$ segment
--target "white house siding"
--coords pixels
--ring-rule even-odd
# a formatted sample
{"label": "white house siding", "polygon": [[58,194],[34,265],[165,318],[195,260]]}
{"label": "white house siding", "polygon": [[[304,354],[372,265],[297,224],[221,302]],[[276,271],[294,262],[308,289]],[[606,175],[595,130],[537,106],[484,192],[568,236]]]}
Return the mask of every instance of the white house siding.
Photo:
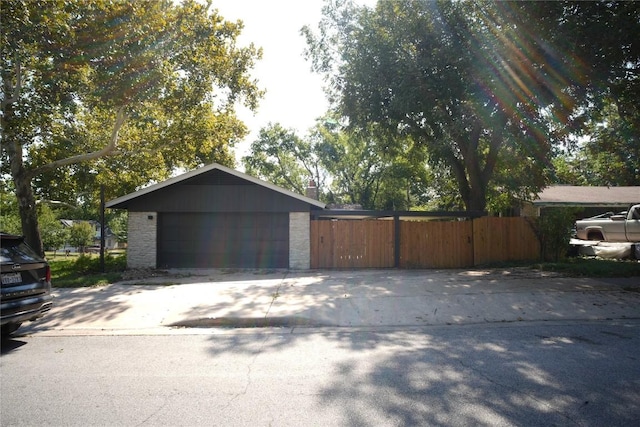
{"label": "white house siding", "polygon": [[310,268],[310,216],[309,212],[289,212],[289,265],[290,269],[300,269],[302,270]]}
{"label": "white house siding", "polygon": [[157,238],[157,212],[129,212],[128,219],[128,239],[127,262],[128,268],[156,268]]}

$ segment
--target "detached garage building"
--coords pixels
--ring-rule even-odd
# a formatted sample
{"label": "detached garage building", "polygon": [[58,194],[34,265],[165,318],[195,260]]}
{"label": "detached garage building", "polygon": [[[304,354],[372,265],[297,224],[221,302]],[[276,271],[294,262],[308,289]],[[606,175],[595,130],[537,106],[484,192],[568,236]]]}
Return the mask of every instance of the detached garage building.
{"label": "detached garage building", "polygon": [[217,164],[211,164],[106,203],[107,208],[127,209],[129,213],[127,263],[129,268],[279,268],[310,269],[310,211],[324,209],[325,205],[318,201],[289,191],[253,177]]}

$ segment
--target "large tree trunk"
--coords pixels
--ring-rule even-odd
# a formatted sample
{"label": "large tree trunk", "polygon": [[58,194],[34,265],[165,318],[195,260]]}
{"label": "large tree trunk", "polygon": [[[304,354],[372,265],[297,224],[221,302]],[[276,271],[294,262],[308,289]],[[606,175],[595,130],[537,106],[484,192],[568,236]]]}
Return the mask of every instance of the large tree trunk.
{"label": "large tree trunk", "polygon": [[20,218],[21,218],[22,233],[24,234],[26,243],[42,256],[44,256],[44,250],[38,226],[37,212],[34,194],[31,185],[31,179],[25,176],[23,172],[20,176],[13,176],[14,183],[16,188],[16,194],[18,202]]}
{"label": "large tree trunk", "polygon": [[2,100],[2,114],[0,118],[0,128],[2,132],[0,139],[3,151],[5,151],[8,158],[11,173],[15,187],[21,221],[22,232],[28,245],[44,257],[44,250],[38,226],[37,212],[34,194],[31,185],[33,175],[29,174],[24,165],[23,158],[23,149],[21,143],[12,135],[11,124],[14,114],[13,104],[18,101],[21,90],[22,78],[20,61],[15,61],[15,82],[3,73],[3,91],[6,98]]}
{"label": "large tree trunk", "polygon": [[474,125],[467,138],[456,141],[461,154],[461,159],[451,152],[451,162],[461,195],[467,211],[485,211],[487,202],[487,190],[490,180],[493,175],[498,155],[503,143],[503,127],[507,121],[503,116],[497,127],[492,130],[487,153],[481,153],[479,149],[479,141],[482,130],[482,126],[479,121],[475,121]]}
{"label": "large tree trunk", "polygon": [[[6,153],[9,160],[10,169],[15,187],[21,221],[22,234],[25,236],[26,243],[42,256],[44,256],[44,250],[38,226],[37,211],[35,199],[31,183],[33,175],[26,170],[23,160],[23,149],[21,144],[12,134],[11,129],[11,121],[14,115],[13,108],[13,103],[16,99],[6,99],[2,106],[2,148]],[[7,87],[6,82],[4,89],[12,92],[11,87]],[[20,79],[18,77],[18,86],[17,91],[19,91],[19,83]]]}
{"label": "large tree trunk", "polygon": [[486,207],[486,194],[488,181],[483,174],[473,169],[464,166],[478,162],[477,155],[477,151],[466,151],[464,161],[456,157],[452,152],[449,156],[449,162],[452,168],[458,186],[458,190],[465,206],[466,211],[485,211]]}
{"label": "large tree trunk", "polygon": [[5,141],[6,145],[5,147],[9,158],[11,173],[15,187],[21,221],[22,233],[25,237],[26,243],[42,256],[44,256],[44,250],[38,226],[36,202],[31,184],[32,176],[25,168],[22,158],[22,147],[18,141]]}
{"label": "large tree trunk", "polygon": [[44,172],[61,167],[110,155],[115,152],[118,139],[118,134],[127,117],[124,107],[119,108],[116,115],[116,120],[110,140],[103,149],[93,152],[78,155],[55,161],[35,169],[26,169],[23,159],[23,148],[20,142],[11,136],[11,132],[6,132],[5,129],[9,129],[13,113],[12,105],[9,103],[4,106],[4,114],[2,118],[3,131],[2,138],[3,148],[6,152],[10,162],[11,173],[15,187],[21,221],[22,231],[26,241],[35,251],[44,256],[44,249],[38,226],[36,202],[31,184],[34,177]]}
{"label": "large tree trunk", "polygon": [[466,205],[467,211],[472,211],[477,212],[486,210],[486,183],[482,183],[482,188],[471,188],[469,194],[470,194],[468,200],[465,201]]}

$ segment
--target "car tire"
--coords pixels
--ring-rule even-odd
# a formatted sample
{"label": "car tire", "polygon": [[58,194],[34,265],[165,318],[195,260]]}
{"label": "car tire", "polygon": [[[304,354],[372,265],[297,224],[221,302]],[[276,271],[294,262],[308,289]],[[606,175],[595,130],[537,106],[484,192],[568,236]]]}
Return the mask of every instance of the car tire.
{"label": "car tire", "polygon": [[8,337],[16,331],[18,330],[18,329],[21,325],[21,323],[8,323],[6,324],[1,326],[1,334],[2,338]]}
{"label": "car tire", "polygon": [[603,237],[602,233],[598,232],[595,232],[591,233],[587,236],[587,240],[594,241],[604,241],[604,237]]}

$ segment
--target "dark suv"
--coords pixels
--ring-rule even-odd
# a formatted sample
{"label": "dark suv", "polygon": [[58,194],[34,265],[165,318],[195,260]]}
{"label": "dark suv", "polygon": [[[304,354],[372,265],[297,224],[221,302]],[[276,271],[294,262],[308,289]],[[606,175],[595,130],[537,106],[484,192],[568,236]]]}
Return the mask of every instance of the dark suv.
{"label": "dark suv", "polygon": [[26,244],[23,237],[8,234],[0,233],[0,244],[1,248],[0,257],[1,269],[0,273],[1,281],[0,307],[1,331],[3,337],[15,332],[24,321],[35,320],[51,309],[52,305],[51,282],[51,271],[48,263]]}

